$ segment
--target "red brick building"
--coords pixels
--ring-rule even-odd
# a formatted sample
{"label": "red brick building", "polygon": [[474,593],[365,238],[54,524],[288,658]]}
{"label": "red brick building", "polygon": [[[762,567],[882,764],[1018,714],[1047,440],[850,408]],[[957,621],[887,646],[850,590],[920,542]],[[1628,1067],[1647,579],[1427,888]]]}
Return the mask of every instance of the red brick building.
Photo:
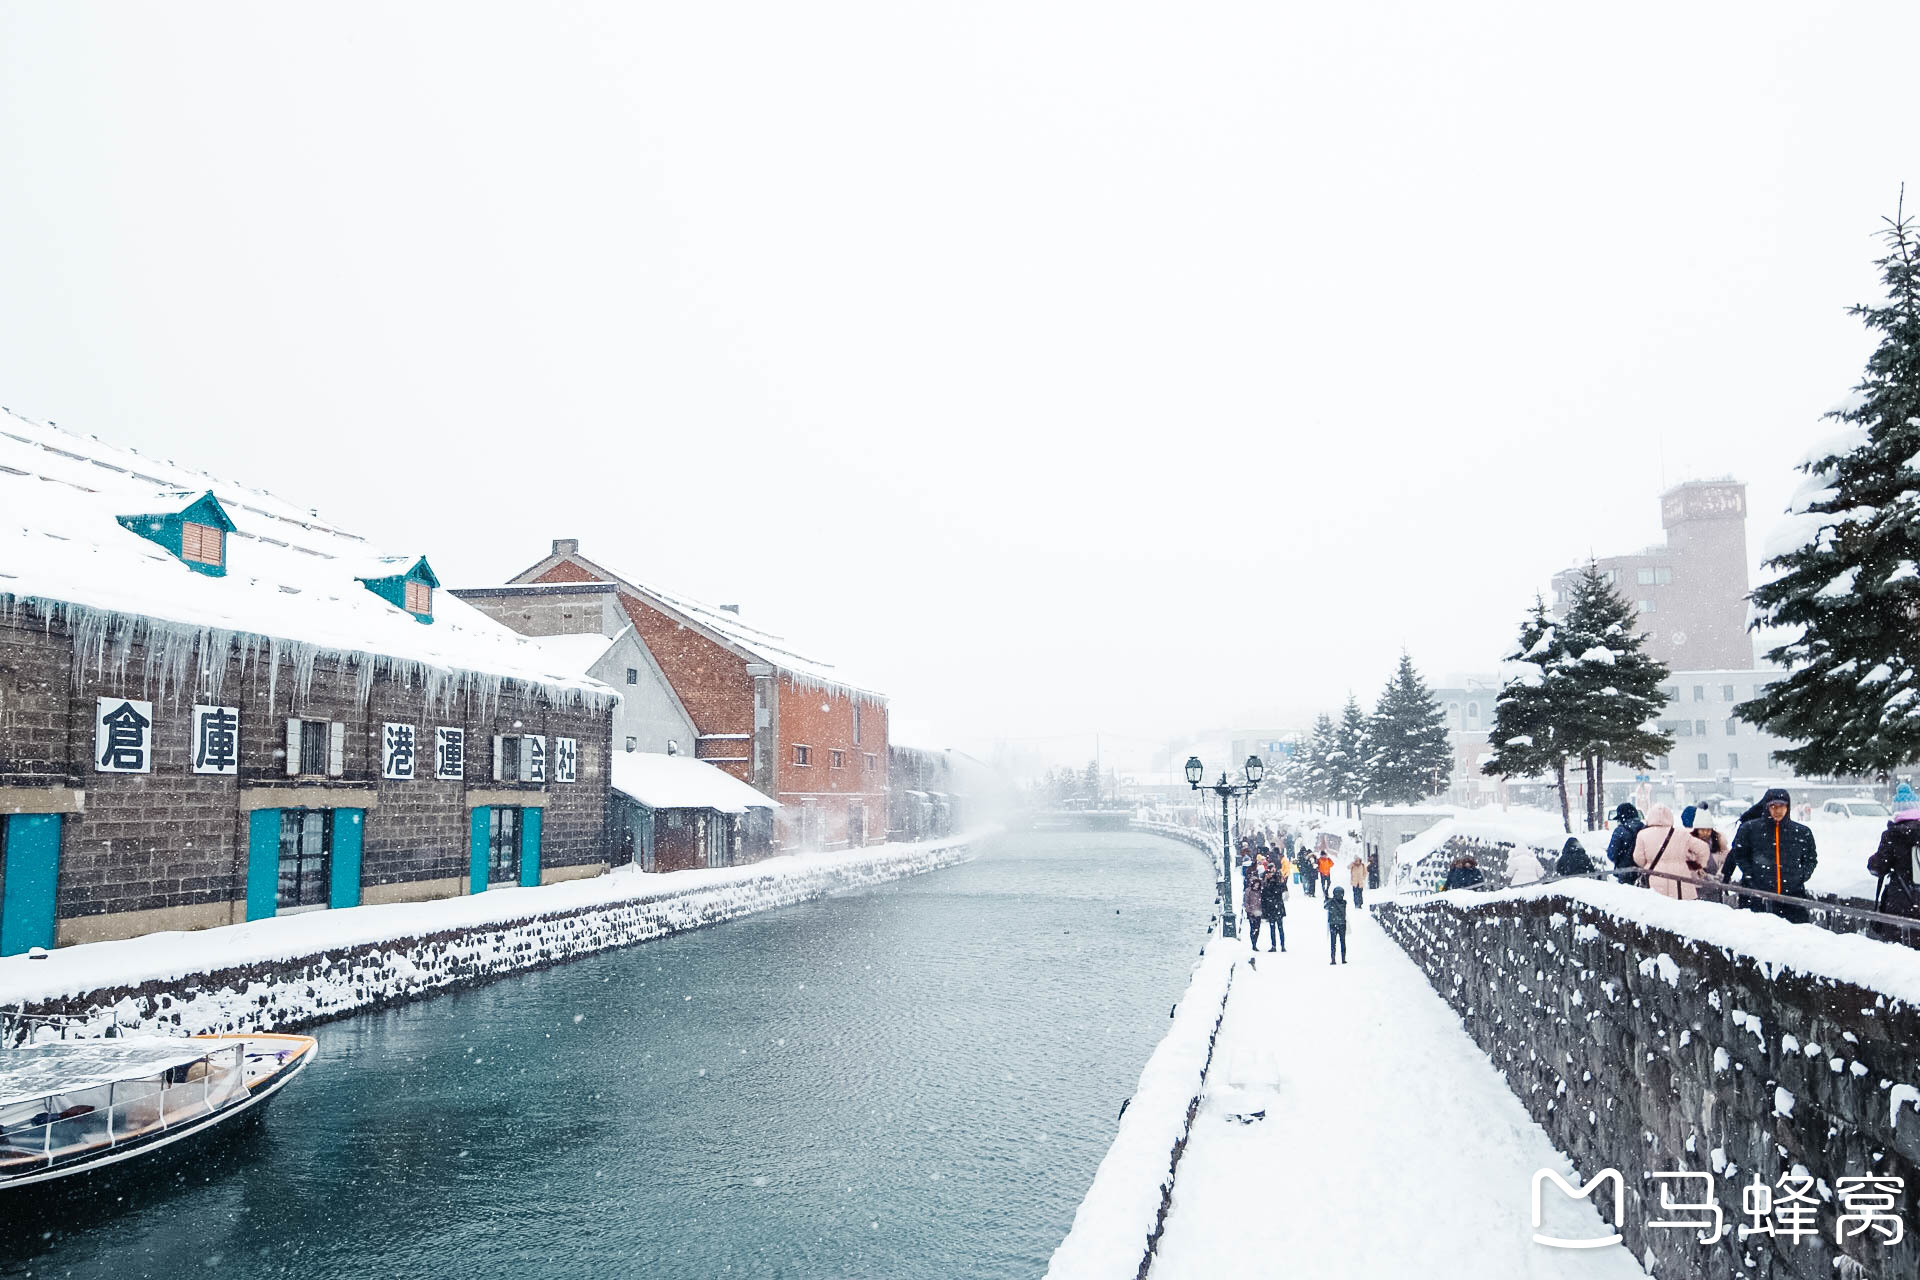
{"label": "red brick building", "polygon": [[582,556],[576,539],[554,540],[550,554],[502,587],[459,590],[458,597],[525,634],[555,634],[632,624],[692,718],[697,732],[694,755],[728,771],[781,803],[774,838],[776,848],[839,848],[880,842],[886,839],[888,795],[888,711],[885,697],[854,685],[830,665],[795,652],[780,635],[746,624],[736,606],[712,606],[626,579]]}

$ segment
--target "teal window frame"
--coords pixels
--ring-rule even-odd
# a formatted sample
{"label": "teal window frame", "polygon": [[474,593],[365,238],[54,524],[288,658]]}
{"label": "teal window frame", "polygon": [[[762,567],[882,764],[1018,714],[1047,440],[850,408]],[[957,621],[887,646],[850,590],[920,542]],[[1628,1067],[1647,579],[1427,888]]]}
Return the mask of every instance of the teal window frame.
{"label": "teal window frame", "polygon": [[[177,511],[117,516],[119,523],[130,531],[164,548],[190,570],[208,576],[225,577],[230,536],[236,531],[236,526],[211,491],[207,491]],[[189,522],[218,528],[222,535],[222,557],[220,564],[209,564],[185,559],[183,527]]]}
{"label": "teal window frame", "polygon": [[407,583],[412,582],[422,583],[435,591],[440,587],[439,580],[424,557],[419,557],[409,568],[391,575],[358,578],[369,590],[423,624],[432,624],[433,616],[431,610],[424,613],[413,611],[407,607]]}

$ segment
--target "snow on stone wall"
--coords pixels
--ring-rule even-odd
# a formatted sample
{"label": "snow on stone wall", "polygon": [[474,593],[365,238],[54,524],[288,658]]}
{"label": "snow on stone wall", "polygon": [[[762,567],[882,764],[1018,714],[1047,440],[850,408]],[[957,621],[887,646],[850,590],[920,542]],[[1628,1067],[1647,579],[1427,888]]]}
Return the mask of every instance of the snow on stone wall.
{"label": "snow on stone wall", "polygon": [[195,1033],[248,1029],[292,1030],[361,1010],[397,1003],[835,893],[854,891],[970,860],[971,837],[950,840],[773,859],[746,867],[654,877],[621,872],[591,880],[424,903],[325,912],[184,934],[168,934],[59,950],[42,960],[14,956],[0,963],[0,1009],[80,1019],[68,1034],[102,1035],[110,1028]]}
{"label": "snow on stone wall", "polygon": [[[1630,886],[1582,881],[1484,894],[1463,893],[1381,903],[1373,916],[1421,967],[1538,1122],[1587,1179],[1611,1167],[1626,1178],[1626,1241],[1659,1277],[1798,1277],[1916,1275],[1915,1229],[1920,1226],[1920,1074],[1913,1055],[1920,1038],[1920,951],[1703,902],[1681,902]],[[1758,1235],[1739,1240],[1743,1191],[1756,1175],[1769,1186],[1798,1170],[1817,1179],[1818,1235],[1795,1242]],[[1837,1179],[1863,1174],[1904,1178],[1899,1210],[1910,1238],[1895,1248],[1855,1235],[1840,1252],[1835,1245]],[[1646,1227],[1651,1220],[1678,1216],[1658,1207],[1662,1185],[1684,1200],[1683,1186],[1644,1180],[1646,1174],[1673,1171],[1711,1172],[1730,1235],[1713,1246],[1697,1244],[1693,1232]]]}
{"label": "snow on stone wall", "polygon": [[[1470,853],[1486,877],[1488,888],[1529,883],[1551,873],[1565,840],[1558,816],[1530,810],[1496,814],[1470,814],[1442,820],[1395,850],[1395,887],[1415,891],[1438,890],[1454,857]],[[1604,862],[1607,832],[1593,832],[1580,837],[1597,863]]]}
{"label": "snow on stone wall", "polygon": [[1122,1115],[1113,1144],[1105,1156],[1066,1236],[1051,1258],[1046,1280],[1145,1280],[1171,1199],[1175,1173],[1200,1101],[1240,949],[1238,942],[1215,940],[1205,950],[1186,993],[1175,1009],[1172,1028],[1151,1056]]}

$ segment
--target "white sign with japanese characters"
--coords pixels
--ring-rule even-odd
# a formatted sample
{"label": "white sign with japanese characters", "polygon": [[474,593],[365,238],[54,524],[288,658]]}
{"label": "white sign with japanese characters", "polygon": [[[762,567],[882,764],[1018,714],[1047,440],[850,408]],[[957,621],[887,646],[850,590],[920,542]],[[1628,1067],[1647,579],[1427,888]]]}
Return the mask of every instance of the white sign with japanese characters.
{"label": "white sign with japanese characters", "polygon": [[458,780],[463,778],[465,766],[464,755],[464,730],[459,728],[435,727],[435,778],[443,780]]}
{"label": "white sign with japanese characters", "polygon": [[522,781],[545,783],[548,777],[546,739],[539,735],[526,735],[521,738],[520,764]]}
{"label": "white sign with japanese characters", "polygon": [[94,755],[96,772],[149,773],[152,767],[153,707],[151,702],[100,696],[97,701]]}
{"label": "white sign with japanese characters", "polygon": [[382,778],[389,780],[410,780],[416,776],[417,733],[415,725],[387,722],[383,724],[382,745]]}
{"label": "white sign with japanese characters", "polygon": [[195,704],[192,709],[190,770],[193,774],[237,775],[239,743],[238,707]]}
{"label": "white sign with japanese characters", "polygon": [[556,737],[554,741],[553,754],[553,774],[556,783],[574,783],[577,779],[577,768],[578,752],[576,739],[568,737]]}

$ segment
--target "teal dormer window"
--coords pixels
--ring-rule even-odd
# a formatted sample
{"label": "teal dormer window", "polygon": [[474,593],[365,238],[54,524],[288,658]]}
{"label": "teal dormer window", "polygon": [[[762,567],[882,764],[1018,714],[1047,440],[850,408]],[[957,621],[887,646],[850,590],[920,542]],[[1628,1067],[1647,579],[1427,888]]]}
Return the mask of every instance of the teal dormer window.
{"label": "teal dormer window", "polygon": [[[440,583],[423,556],[413,562],[411,567],[388,576],[361,577],[360,581],[376,594],[396,606],[405,610],[421,623],[431,623],[433,619],[433,591]],[[405,561],[396,559],[393,563],[397,570]]]}
{"label": "teal dormer window", "polygon": [[[161,546],[180,559],[192,570],[211,576],[224,576],[226,569],[226,538],[236,527],[210,490],[174,512],[118,516],[119,522],[129,530]],[[181,494],[183,500],[192,495]]]}

